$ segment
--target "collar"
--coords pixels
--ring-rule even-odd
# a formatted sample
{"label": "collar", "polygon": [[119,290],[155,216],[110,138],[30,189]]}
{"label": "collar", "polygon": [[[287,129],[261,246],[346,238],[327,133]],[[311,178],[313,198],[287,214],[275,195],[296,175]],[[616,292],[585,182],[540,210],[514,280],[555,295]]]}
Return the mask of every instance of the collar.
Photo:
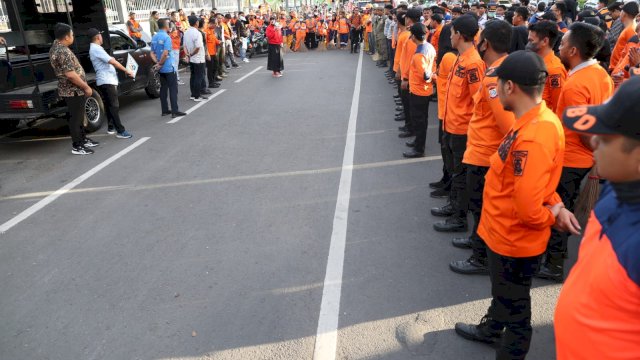
{"label": "collar", "polygon": [[423,53],[423,50],[426,45],[424,44],[426,43],[422,43],[418,45],[417,46],[415,54],[416,52],[416,54],[421,53]]}
{"label": "collar", "polygon": [[539,104],[535,106],[535,107],[531,109],[520,118],[516,120],[513,126],[513,130],[515,131],[521,128],[525,125],[530,122],[538,116],[542,110],[542,109],[546,107],[546,104],[544,100]]}
{"label": "collar", "polygon": [[595,59],[590,59],[578,65],[572,69],[568,72],[568,76],[572,76],[574,74],[579,71],[595,64],[597,64],[597,60]]}
{"label": "collar", "polygon": [[640,203],[640,181],[632,181],[634,182],[618,183],[611,183],[615,193],[619,201],[625,203]]}
{"label": "collar", "polygon": [[489,69],[494,69],[498,67],[504,61],[508,55],[508,54],[501,57],[493,62],[489,67],[487,70],[487,73]]}

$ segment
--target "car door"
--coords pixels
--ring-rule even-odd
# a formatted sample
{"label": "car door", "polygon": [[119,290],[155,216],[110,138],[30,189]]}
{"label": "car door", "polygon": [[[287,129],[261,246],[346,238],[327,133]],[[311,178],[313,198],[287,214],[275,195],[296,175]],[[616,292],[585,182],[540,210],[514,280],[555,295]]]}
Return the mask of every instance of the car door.
{"label": "car door", "polygon": [[[134,53],[136,49],[136,45],[133,40],[118,31],[109,31],[112,54],[113,56],[121,65],[126,66],[127,63],[128,55]],[[117,71],[120,85],[120,92],[127,92],[133,89],[134,83],[131,79],[127,77],[125,73],[121,71]]]}

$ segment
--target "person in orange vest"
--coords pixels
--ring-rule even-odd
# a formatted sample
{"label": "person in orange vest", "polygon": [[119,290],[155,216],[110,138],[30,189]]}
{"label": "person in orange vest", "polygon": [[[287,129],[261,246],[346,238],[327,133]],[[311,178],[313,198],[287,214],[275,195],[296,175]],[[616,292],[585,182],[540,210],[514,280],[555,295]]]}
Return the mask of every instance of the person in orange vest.
{"label": "person in orange vest", "polygon": [[130,11],[129,15],[129,19],[126,24],[127,24],[128,32],[130,37],[137,41],[140,41],[142,37],[142,33],[143,29],[141,27],[139,23],[135,18],[135,13]]}
{"label": "person in orange vest", "polygon": [[316,33],[318,37],[318,42],[321,43],[325,43],[326,46],[326,40],[328,33],[328,26],[324,19],[322,19],[318,21],[316,28]]}
{"label": "person in orange vest", "polygon": [[343,49],[348,45],[350,29],[349,23],[344,11],[340,11],[340,17],[338,20],[338,32],[340,40],[340,49]]}
{"label": "person in orange vest", "polygon": [[[604,103],[613,93],[613,82],[605,69],[601,67],[594,58],[597,52],[602,46],[604,39],[604,32],[598,27],[585,23],[576,22],[571,25],[568,32],[563,36],[560,46],[560,58],[569,70],[568,77],[561,90],[556,109],[556,114],[560,117],[568,106],[593,105]],[[565,128],[564,132],[566,145],[562,165],[562,172],[557,191],[567,209],[573,211],[582,181],[587,175],[593,166],[593,154],[588,138]],[[568,237],[566,233],[553,231],[547,245],[544,261],[536,277],[562,282],[564,277],[564,258],[567,251]]]}
{"label": "person in orange vest", "polygon": [[316,42],[316,38],[315,40],[316,35],[315,30],[317,22],[316,21],[315,17],[311,17],[307,19],[306,18],[305,24],[307,29],[307,33],[305,39],[305,44],[308,49],[313,49]]}
{"label": "person in orange vest", "polygon": [[635,76],[626,81],[605,105],[570,107],[564,113],[564,123],[567,128],[590,137],[598,175],[607,180],[588,222],[581,242],[577,261],[562,288],[558,299],[553,323],[554,327],[557,360],[588,359],[638,359],[640,355],[640,255],[640,158],[640,78]]}
{"label": "person in orange vest", "polygon": [[556,24],[547,20],[540,20],[529,26],[528,44],[527,42],[526,49],[537,53],[544,61],[547,68],[548,74],[543,94],[543,99],[551,110],[555,112],[560,94],[567,77],[567,72],[561,60],[554,54],[553,47],[560,35]]}
{"label": "person in orange vest", "polygon": [[295,46],[294,50],[295,52],[299,51],[299,50],[301,46],[304,42],[306,38],[307,30],[306,23],[299,19],[294,28],[295,30]]}
{"label": "person in orange vest", "polygon": [[558,117],[547,107],[541,97],[546,79],[546,70],[543,60],[535,53],[528,51],[517,51],[510,54],[495,71],[496,90],[503,108],[514,113],[515,122],[490,159],[490,166],[485,179],[482,210],[478,234],[486,243],[492,300],[489,308],[479,324],[455,323],[455,332],[465,339],[494,345],[496,349],[496,359],[520,360],[525,358],[529,349],[532,336],[530,291],[534,274],[537,269],[553,226],[560,230],[579,235],[580,227],[575,216],[565,208],[560,197],[555,191],[561,177],[564,148],[564,133]]}
{"label": "person in orange vest", "polygon": [[328,24],[329,30],[329,36],[327,40],[327,45],[331,45],[336,46],[338,40],[337,39],[339,23],[338,20],[337,16],[334,12],[331,19]]}
{"label": "person in orange vest", "polygon": [[612,70],[611,74],[615,87],[618,88],[621,84],[624,81],[630,77],[630,70],[637,69],[640,64],[640,22],[636,27],[636,35],[629,40],[616,67]]}
{"label": "person in orange vest", "polygon": [[615,68],[620,60],[623,51],[628,41],[636,34],[635,30],[637,25],[636,18],[640,12],[638,3],[634,2],[627,2],[622,8],[622,12],[620,18],[625,27],[618,38],[612,51],[609,68],[611,70]]}
{"label": "person in orange vest", "polygon": [[290,20],[287,27],[286,36],[286,40],[287,48],[293,50],[294,48],[294,43],[295,27],[297,23],[297,16],[295,11],[291,11],[290,16]]}
{"label": "person in orange vest", "polygon": [[443,27],[444,27],[443,22],[443,16],[439,13],[434,13],[430,18],[430,26],[433,31],[431,35],[430,42],[438,53],[438,44]]}
{"label": "person in orange vest", "polygon": [[211,17],[209,21],[206,30],[205,29],[207,54],[205,58],[206,62],[207,69],[208,85],[209,88],[216,88],[220,87],[218,80],[218,71],[217,67],[218,63],[217,54],[218,53],[217,48],[221,43],[219,39],[217,38],[215,29],[217,25],[215,17]]}
{"label": "person in orange vest", "polygon": [[363,24],[362,17],[359,13],[359,9],[355,8],[353,11],[353,15],[350,17],[349,22],[351,29],[350,28],[351,37],[350,35],[351,41],[351,53],[357,53],[358,51],[362,36],[362,28]]}

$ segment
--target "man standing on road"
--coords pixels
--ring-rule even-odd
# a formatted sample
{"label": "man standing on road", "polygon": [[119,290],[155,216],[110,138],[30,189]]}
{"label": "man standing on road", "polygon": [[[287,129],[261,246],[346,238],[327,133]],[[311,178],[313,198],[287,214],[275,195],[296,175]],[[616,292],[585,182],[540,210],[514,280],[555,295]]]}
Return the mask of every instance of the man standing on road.
{"label": "man standing on road", "polygon": [[158,26],[157,22],[159,18],[159,14],[158,11],[152,11],[149,19],[150,33],[151,36],[155,35],[155,34],[158,30]]}
{"label": "man standing on road", "polygon": [[497,82],[496,88],[500,101],[504,108],[514,113],[516,121],[490,160],[490,168],[486,176],[482,213],[478,234],[485,242],[487,246],[489,272],[491,283],[492,302],[486,314],[478,325],[459,323],[455,325],[456,333],[466,339],[496,345],[496,359],[520,360],[526,357],[532,337],[530,291],[533,277],[546,246],[552,225],[578,235],[579,227],[576,219],[564,206],[559,196],[555,191],[561,175],[564,146],[563,128],[558,118],[544,103],[542,96],[546,75],[545,62],[536,54],[529,51],[519,51],[509,55],[496,70]]}
{"label": "man standing on road", "polygon": [[208,26],[206,30],[206,41],[208,56],[209,56],[206,60],[207,69],[208,83],[209,88],[216,88],[220,87],[218,73],[218,61],[217,57],[218,53],[218,47],[220,46],[221,42],[216,35],[216,20],[215,16],[212,16],[209,21]]}
{"label": "man standing on road", "polygon": [[375,48],[378,55],[377,66],[380,67],[387,67],[387,59],[388,59],[386,39],[385,32],[385,26],[387,15],[383,15],[381,8],[376,8],[377,16],[375,20],[374,25]]}
{"label": "man standing on road", "polygon": [[[152,39],[151,46],[152,51],[151,56],[153,60],[156,64],[154,68],[159,71],[161,84],[160,95],[160,99],[162,110],[162,116],[171,114],[174,118],[180,116],[184,116],[187,114],[179,111],[177,99],[178,90],[177,75],[177,69],[175,68],[173,60],[172,43],[171,37],[167,33],[168,27],[168,23],[166,19],[160,19],[158,22],[159,29]],[[171,104],[171,112],[168,107],[167,98],[168,93]]]}
{"label": "man standing on road", "polygon": [[127,69],[114,58],[109,55],[102,47],[103,41],[101,32],[94,28],[90,28],[87,34],[91,41],[89,55],[96,74],[96,83],[104,102],[108,122],[107,133],[111,135],[115,133],[117,138],[126,139],[133,136],[126,131],[120,120],[119,113],[118,84],[119,84],[116,68],[126,73],[129,77],[134,78],[133,72]]}
{"label": "man standing on road", "polygon": [[69,25],[62,23],[57,23],[54,28],[55,39],[49,53],[51,64],[58,81],[58,94],[65,102],[68,108],[69,115],[68,124],[72,140],[72,154],[79,155],[86,155],[95,153],[89,148],[98,146],[100,144],[86,137],[84,130],[85,110],[85,106],[86,98],[92,96],[93,92],[92,88],[87,84],[85,73],[77,58],[69,48],[74,41],[74,33]]}
{"label": "man standing on road", "polygon": [[201,95],[201,88],[202,82],[205,76],[205,53],[203,39],[201,34],[197,27],[198,22],[198,18],[194,16],[189,16],[189,22],[190,28],[185,32],[184,41],[184,45],[186,53],[189,59],[190,69],[191,74],[190,81],[190,86],[191,94],[190,99],[197,102],[209,99],[205,96]]}
{"label": "man standing on road", "polygon": [[134,39],[137,42],[141,40],[142,36],[142,32],[143,30],[138,21],[136,20],[135,15],[137,15],[133,12],[129,12],[129,19],[126,24],[127,26],[130,37]]}
{"label": "man standing on road", "polygon": [[362,18],[357,8],[353,10],[353,15],[349,18],[351,36],[350,34],[351,42],[351,53],[357,53],[359,49],[360,40],[362,35]]}
{"label": "man standing on road", "polygon": [[179,69],[180,53],[181,43],[183,35],[182,31],[180,27],[180,22],[178,18],[178,13],[174,11],[171,14],[169,26],[169,34],[172,41],[172,58],[173,65],[176,70],[177,80],[178,85],[184,85],[185,83],[181,81],[178,69]]}

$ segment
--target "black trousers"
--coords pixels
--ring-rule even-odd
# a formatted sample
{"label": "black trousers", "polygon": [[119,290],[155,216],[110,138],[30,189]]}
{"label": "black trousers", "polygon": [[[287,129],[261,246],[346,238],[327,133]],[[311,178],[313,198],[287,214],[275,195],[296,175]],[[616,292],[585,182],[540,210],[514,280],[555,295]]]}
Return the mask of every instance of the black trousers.
{"label": "black trousers", "polygon": [[401,97],[402,105],[403,109],[403,113],[405,117],[405,125],[409,131],[413,133],[414,131],[412,121],[411,123],[409,96],[409,91],[407,90],[401,89],[401,85],[402,84],[398,83],[399,93]]}
{"label": "black trousers", "polygon": [[[575,168],[563,167],[561,177],[556,191],[561,198],[567,209],[572,212],[574,211],[575,203],[579,193],[581,183],[584,178],[589,172],[591,168]],[[568,234],[557,231],[553,228],[551,234],[547,247],[546,256],[546,263],[552,263],[559,266],[563,265],[564,254],[567,252]]]}
{"label": "black trousers", "polygon": [[467,135],[462,135],[452,134],[444,131],[444,150],[443,159],[451,178],[450,202],[456,212],[453,216],[466,222],[466,214],[468,210],[468,193],[466,187],[466,166],[462,161],[466,149]]}
{"label": "black trousers", "polygon": [[117,87],[116,85],[110,85],[107,84],[99,86],[99,90],[104,102],[108,124],[109,127],[113,127],[119,133],[125,132],[125,129],[121,122],[119,115],[119,101]]}
{"label": "black trousers", "polygon": [[443,124],[442,120],[439,120],[439,125],[438,129],[439,129],[438,141],[440,145],[441,155],[443,159],[443,166],[442,170],[443,174],[442,178],[442,182],[446,184],[445,189],[450,190],[450,185],[451,177],[446,165],[445,158],[445,146],[444,133]]}
{"label": "black trousers", "polygon": [[197,98],[201,97],[202,82],[205,77],[205,63],[190,63],[190,72],[191,70],[190,84],[191,96]]}
{"label": "black trousers", "polygon": [[392,71],[394,66],[395,49],[392,46],[392,41],[391,39],[387,39],[387,51],[389,62],[389,70]]}
{"label": "black trousers", "polygon": [[430,96],[421,96],[413,94],[409,94],[409,104],[412,127],[416,137],[415,140],[415,151],[424,153],[426,144],[426,140],[428,123],[428,115],[430,100]]}
{"label": "black trousers", "polygon": [[86,137],[84,129],[85,107],[86,97],[83,95],[78,95],[63,98],[68,108],[69,115],[68,124],[72,141],[72,145],[75,147],[84,145]]}
{"label": "black trousers", "polygon": [[175,113],[179,111],[177,99],[178,90],[177,75],[176,71],[169,73],[160,73],[160,80],[161,84],[160,95],[161,108],[163,113],[168,113],[169,109],[167,101],[167,95],[169,95],[171,106],[171,112]]}
{"label": "black trousers", "polygon": [[473,217],[474,223],[470,238],[474,257],[481,262],[486,264],[487,254],[486,245],[482,239],[478,236],[477,231],[481,214],[483,199],[483,193],[485,182],[485,177],[490,167],[477,166],[475,165],[466,164],[467,170],[466,185],[468,193],[468,207]]}
{"label": "black trousers", "polygon": [[210,59],[210,60],[206,61],[207,71],[207,76],[209,84],[210,85],[211,85],[217,82],[215,78],[218,74],[217,63],[217,56],[211,54]]}
{"label": "black trousers", "polygon": [[352,52],[356,52],[359,48],[360,39],[361,39],[362,30],[361,30],[353,28],[350,30],[351,50]]}
{"label": "black trousers", "polygon": [[529,349],[532,335],[531,316],[531,301],[530,292],[533,275],[538,271],[541,256],[522,258],[515,258],[503,256],[488,249],[488,265],[491,283],[492,300],[487,315],[492,319],[491,328],[496,329],[503,327],[505,331],[498,349],[496,359],[501,360],[509,360],[524,359]]}

